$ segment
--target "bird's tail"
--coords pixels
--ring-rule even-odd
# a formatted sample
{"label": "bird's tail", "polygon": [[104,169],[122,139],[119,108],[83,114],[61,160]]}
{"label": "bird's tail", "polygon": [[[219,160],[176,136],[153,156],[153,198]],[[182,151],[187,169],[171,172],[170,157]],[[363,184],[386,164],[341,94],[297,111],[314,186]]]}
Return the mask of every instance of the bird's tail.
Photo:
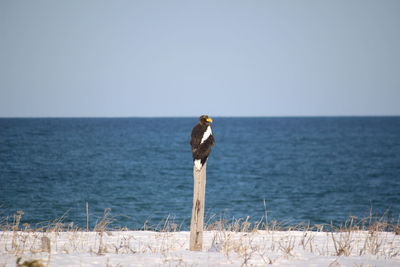
{"label": "bird's tail", "polygon": [[196,159],[195,161],[194,159],[194,165],[197,170],[200,170],[202,167],[201,160],[200,159]]}

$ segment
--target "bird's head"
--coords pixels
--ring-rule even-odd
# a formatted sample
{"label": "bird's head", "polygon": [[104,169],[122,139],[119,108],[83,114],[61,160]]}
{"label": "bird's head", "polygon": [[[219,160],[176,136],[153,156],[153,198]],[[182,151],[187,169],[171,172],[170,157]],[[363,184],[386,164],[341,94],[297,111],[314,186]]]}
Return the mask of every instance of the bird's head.
{"label": "bird's head", "polygon": [[212,118],[211,118],[207,115],[202,115],[201,117],[200,115],[199,122],[200,124],[204,125],[208,125],[212,122],[213,122]]}

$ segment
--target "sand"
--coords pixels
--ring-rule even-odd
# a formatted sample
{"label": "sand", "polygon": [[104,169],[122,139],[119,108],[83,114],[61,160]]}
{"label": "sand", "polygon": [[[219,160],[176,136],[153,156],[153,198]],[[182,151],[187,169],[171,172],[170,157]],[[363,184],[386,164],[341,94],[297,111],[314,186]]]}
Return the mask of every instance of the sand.
{"label": "sand", "polygon": [[390,232],[375,232],[361,231],[339,232],[283,231],[257,231],[248,232],[214,231],[204,231],[204,239],[203,250],[199,252],[189,251],[189,232],[114,231],[96,232],[73,231],[63,232],[40,232],[6,231],[0,232],[0,266],[14,266],[18,257],[22,258],[21,262],[32,260],[40,260],[44,266],[181,266],[329,266],[400,266],[400,236]]}

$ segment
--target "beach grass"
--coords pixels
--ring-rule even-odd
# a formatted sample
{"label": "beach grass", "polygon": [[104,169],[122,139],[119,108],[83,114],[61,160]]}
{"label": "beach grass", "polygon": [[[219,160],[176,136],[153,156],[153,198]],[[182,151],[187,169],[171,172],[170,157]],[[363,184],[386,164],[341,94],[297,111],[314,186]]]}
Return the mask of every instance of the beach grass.
{"label": "beach grass", "polygon": [[74,266],[66,263],[85,260],[90,265],[100,261],[105,266],[156,266],[212,266],[211,261],[217,265],[228,264],[239,266],[263,266],[269,264],[279,265],[289,263],[301,267],[308,259],[323,264],[328,263],[332,266],[341,266],[349,261],[355,264],[379,264],[375,266],[395,265],[400,262],[400,233],[399,220],[390,220],[386,217],[370,217],[359,219],[351,217],[340,225],[311,225],[304,223],[291,226],[281,224],[275,221],[269,222],[264,218],[251,223],[250,218],[229,220],[224,219],[208,220],[205,228],[203,251],[199,253],[188,251],[189,232],[180,230],[180,226],[169,217],[156,226],[156,231],[133,231],[125,228],[115,229],[109,228],[113,219],[110,214],[110,209],[105,209],[102,220],[99,220],[91,232],[71,224],[65,224],[62,217],[34,229],[28,224],[21,225],[22,211],[17,212],[12,216],[2,219],[0,227],[0,266],[29,266],[33,267],[52,266]]}

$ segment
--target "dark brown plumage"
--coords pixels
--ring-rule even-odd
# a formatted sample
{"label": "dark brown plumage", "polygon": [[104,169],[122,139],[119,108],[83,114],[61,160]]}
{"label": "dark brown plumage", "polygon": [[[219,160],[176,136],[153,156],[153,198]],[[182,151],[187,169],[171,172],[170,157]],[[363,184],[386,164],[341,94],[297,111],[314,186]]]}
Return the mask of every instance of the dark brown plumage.
{"label": "dark brown plumage", "polygon": [[191,135],[191,139],[190,143],[192,147],[192,154],[194,163],[197,169],[201,169],[201,168],[206,162],[209,155],[211,151],[211,147],[213,146],[215,142],[212,133],[210,123],[211,125],[212,119],[206,115],[200,116],[198,124],[194,126]]}

